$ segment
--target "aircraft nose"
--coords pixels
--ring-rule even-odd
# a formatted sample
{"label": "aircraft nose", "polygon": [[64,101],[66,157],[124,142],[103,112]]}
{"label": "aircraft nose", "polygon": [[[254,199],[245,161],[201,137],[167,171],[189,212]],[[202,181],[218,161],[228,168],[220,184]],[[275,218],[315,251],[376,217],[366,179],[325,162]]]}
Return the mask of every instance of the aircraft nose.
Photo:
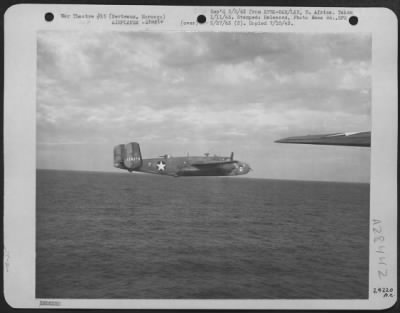
{"label": "aircraft nose", "polygon": [[246,163],[244,163],[245,172],[248,173],[251,169],[250,165]]}
{"label": "aircraft nose", "polygon": [[239,170],[238,174],[240,175],[247,174],[251,169],[249,165],[250,164],[244,163],[240,163]]}

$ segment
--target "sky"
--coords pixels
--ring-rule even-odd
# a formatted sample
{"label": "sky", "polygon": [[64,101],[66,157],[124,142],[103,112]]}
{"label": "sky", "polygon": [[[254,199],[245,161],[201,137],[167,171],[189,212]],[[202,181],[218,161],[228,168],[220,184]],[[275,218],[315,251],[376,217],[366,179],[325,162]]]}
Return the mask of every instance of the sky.
{"label": "sky", "polygon": [[135,141],[140,143],[142,156],[148,158],[166,154],[174,156],[213,154],[227,156],[234,150],[236,159],[249,163],[253,169],[247,177],[260,178],[359,182],[370,182],[370,148],[279,144],[273,140],[290,136],[371,130],[371,38],[369,34],[245,33],[170,32],[166,33],[142,32],[91,32],[41,31],[37,38],[37,167],[43,169],[87,170],[94,171],[122,171],[113,168],[113,146]]}

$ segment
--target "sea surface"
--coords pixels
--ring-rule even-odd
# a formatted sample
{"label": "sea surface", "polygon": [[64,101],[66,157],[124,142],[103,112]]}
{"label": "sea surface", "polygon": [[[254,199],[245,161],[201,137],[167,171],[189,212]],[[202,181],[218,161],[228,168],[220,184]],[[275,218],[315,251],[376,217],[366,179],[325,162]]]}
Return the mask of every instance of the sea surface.
{"label": "sea surface", "polygon": [[37,170],[36,287],[37,298],[214,299],[364,299],[368,297],[369,197],[369,184],[292,181],[221,177],[174,178],[139,174]]}

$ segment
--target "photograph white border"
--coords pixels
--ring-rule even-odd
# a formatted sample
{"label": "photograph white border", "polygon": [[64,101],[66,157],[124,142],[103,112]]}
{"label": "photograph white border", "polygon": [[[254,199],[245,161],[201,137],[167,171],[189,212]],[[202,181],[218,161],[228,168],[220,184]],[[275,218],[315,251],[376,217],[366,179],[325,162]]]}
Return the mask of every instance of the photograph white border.
{"label": "photograph white border", "polygon": [[[151,309],[347,309],[383,309],[391,307],[397,300],[397,107],[398,103],[397,84],[397,17],[391,10],[384,8],[344,8],[352,11],[360,20],[356,28],[345,21],[298,20],[294,26],[212,26],[208,23],[182,25],[181,21],[195,21],[199,13],[209,17],[211,10],[219,7],[130,6],[18,4],[9,8],[5,14],[4,121],[4,293],[7,303],[14,308],[124,308]],[[36,177],[36,59],[37,32],[43,30],[72,30],[97,31],[111,30],[124,31],[197,31],[212,32],[216,31],[235,32],[310,32],[314,33],[367,32],[372,34],[372,129],[371,148],[369,298],[364,300],[290,300],[286,299],[246,300],[179,300],[151,299],[147,300],[131,299],[35,299]],[[109,20],[64,19],[58,18],[61,13],[99,14],[152,14],[165,16],[164,23],[156,25],[112,25]],[[374,293],[374,288],[393,288],[393,297],[385,297],[380,293]],[[45,12],[52,12],[56,18],[51,23],[44,21]],[[380,220],[379,235],[375,227],[373,220]],[[315,9],[302,7],[292,9],[309,10]],[[343,8],[324,8],[336,11]],[[386,271],[383,277],[379,272]]]}

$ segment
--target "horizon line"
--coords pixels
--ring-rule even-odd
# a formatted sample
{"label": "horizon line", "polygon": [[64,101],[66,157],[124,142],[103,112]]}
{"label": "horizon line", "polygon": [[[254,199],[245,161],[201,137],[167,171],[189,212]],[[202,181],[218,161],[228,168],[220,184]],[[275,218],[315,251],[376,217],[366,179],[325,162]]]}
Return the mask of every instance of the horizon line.
{"label": "horizon line", "polygon": [[[358,184],[369,184],[370,186],[370,181],[366,182],[360,181],[332,181],[328,180],[296,179],[279,178],[257,177],[234,177],[237,179],[244,179],[267,180],[288,181],[309,182],[332,183]],[[151,177],[154,176],[168,176],[166,175],[158,175],[142,173],[139,172],[135,173],[130,173],[118,171],[96,170],[90,170],[68,169],[60,169],[40,168],[36,168],[36,171],[40,170],[41,171],[54,171],[77,172],[97,173],[120,174],[129,175],[131,174]],[[229,176],[201,176],[199,177],[183,177],[185,179],[193,179],[217,177],[218,178],[233,178]],[[182,177],[171,177],[174,178],[182,178]]]}

